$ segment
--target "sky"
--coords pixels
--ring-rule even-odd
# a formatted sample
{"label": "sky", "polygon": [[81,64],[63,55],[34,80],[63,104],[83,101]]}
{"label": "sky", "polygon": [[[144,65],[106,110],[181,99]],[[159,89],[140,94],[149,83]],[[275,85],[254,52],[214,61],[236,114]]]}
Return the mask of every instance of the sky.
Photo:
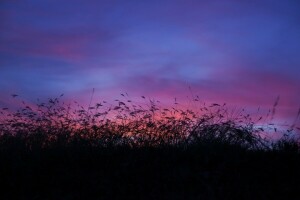
{"label": "sky", "polygon": [[296,116],[300,105],[300,11],[300,2],[295,0],[171,0],[32,0],[1,0],[0,5],[0,106],[11,103],[10,94],[17,94],[22,98],[32,101],[38,98],[56,97],[63,92],[67,98],[76,99],[84,103],[90,100],[92,89],[95,88],[94,99],[114,99],[126,92],[134,98],[142,95],[152,98],[164,100],[177,98],[182,100],[188,96],[197,95],[204,101],[222,103],[250,109],[263,108],[271,108],[279,95],[280,97],[277,114],[280,119],[292,122]]}

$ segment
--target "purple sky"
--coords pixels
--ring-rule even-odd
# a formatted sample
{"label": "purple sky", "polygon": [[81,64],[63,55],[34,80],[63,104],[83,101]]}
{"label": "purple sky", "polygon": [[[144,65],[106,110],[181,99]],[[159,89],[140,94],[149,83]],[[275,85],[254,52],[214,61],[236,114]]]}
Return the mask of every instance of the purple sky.
{"label": "purple sky", "polygon": [[143,95],[158,99],[171,99],[175,97],[183,99],[190,94],[189,85],[195,95],[208,102],[222,102],[243,107],[256,108],[260,107],[271,108],[277,96],[280,94],[279,115],[291,120],[295,118],[300,104],[300,2],[296,0],[214,0],[206,1],[192,0],[71,0],[0,0],[0,103],[7,104],[10,95],[15,93],[26,99],[33,100],[37,98],[55,97],[64,92],[68,98],[74,98],[84,102],[89,101],[93,87],[96,91],[95,98],[113,99],[126,92],[134,97]]}

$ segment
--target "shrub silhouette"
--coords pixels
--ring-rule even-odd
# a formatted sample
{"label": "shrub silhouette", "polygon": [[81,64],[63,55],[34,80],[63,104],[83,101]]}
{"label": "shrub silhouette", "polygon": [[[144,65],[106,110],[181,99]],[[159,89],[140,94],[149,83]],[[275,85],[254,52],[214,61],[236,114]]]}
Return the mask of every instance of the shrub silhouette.
{"label": "shrub silhouette", "polygon": [[[208,105],[203,104],[195,109],[186,108],[175,101],[174,106],[164,107],[157,101],[150,100],[145,104],[128,99],[128,95],[122,95],[125,100],[117,100],[113,103],[102,101],[85,108],[76,103],[72,105],[61,102],[60,98],[49,99],[47,103],[39,103],[33,106],[25,105],[14,112],[6,109],[2,110],[0,124],[0,158],[1,162],[0,173],[3,192],[0,195],[4,199],[113,199],[118,198],[143,199],[295,199],[299,190],[300,166],[299,143],[297,139],[285,136],[276,142],[267,140],[263,137],[264,129],[260,126],[256,126],[250,115],[238,113],[232,117],[225,105],[214,104]],[[197,98],[192,101],[200,102]]]}
{"label": "shrub silhouette", "polygon": [[53,145],[66,145],[79,140],[87,142],[92,146],[110,146],[127,145],[131,147],[146,146],[173,145],[184,145],[203,141],[207,142],[212,141],[236,145],[240,145],[248,149],[262,148],[265,142],[258,133],[263,131],[254,127],[254,123],[250,121],[249,115],[244,115],[237,116],[236,121],[225,117],[228,111],[225,105],[213,104],[209,106],[200,107],[197,111],[190,109],[182,109],[178,107],[166,108],[162,108],[151,99],[148,105],[133,104],[131,100],[123,101],[117,100],[117,105],[109,104],[104,101],[88,107],[87,109],[77,104],[77,109],[71,108],[71,106],[60,102],[59,98],[49,99],[47,103],[42,103],[38,104],[33,108],[27,105],[13,113],[8,113],[2,118],[0,136],[5,137],[12,136],[24,141],[29,149],[34,148],[38,146],[42,148]]}

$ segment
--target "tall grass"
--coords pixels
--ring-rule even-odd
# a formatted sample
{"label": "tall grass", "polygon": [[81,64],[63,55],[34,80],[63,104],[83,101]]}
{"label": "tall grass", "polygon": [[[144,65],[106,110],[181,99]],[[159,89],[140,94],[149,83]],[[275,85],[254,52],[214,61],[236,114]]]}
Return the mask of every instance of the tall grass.
{"label": "tall grass", "polygon": [[[0,111],[0,199],[213,199],[299,199],[300,157],[298,138],[286,135],[276,142],[267,139],[264,135],[267,131],[275,128],[269,125],[263,126],[257,124],[262,118],[256,119],[243,112],[233,112],[225,105],[200,103],[198,96],[192,100],[195,107],[188,107],[176,101],[170,106],[164,106],[160,102],[141,96],[141,103],[130,99],[127,94],[122,94],[122,99],[111,102],[102,101],[85,107],[75,103],[63,103],[62,97],[50,99],[46,102],[33,105],[23,103],[21,108],[15,110],[4,108]],[[271,116],[276,111],[272,110]]]}
{"label": "tall grass", "polygon": [[[260,118],[255,122],[250,115],[242,112],[232,114],[225,104],[222,105],[214,103],[209,105],[199,103],[199,97],[193,99],[194,103],[198,103],[196,109],[187,108],[180,104],[175,100],[174,105],[166,107],[162,106],[159,101],[152,100],[142,96],[143,104],[129,99],[127,94],[122,94],[122,100],[116,100],[112,103],[104,101],[99,102],[92,105],[90,102],[88,107],[83,107],[77,103],[67,104],[61,101],[62,94],[59,98],[51,98],[46,102],[30,106],[23,102],[23,106],[15,111],[11,111],[7,108],[2,108],[0,124],[0,141],[2,143],[12,137],[23,141],[23,143],[28,149],[37,148],[46,148],[54,145],[66,146],[78,143],[79,141],[91,146],[103,147],[122,146],[134,147],[157,146],[184,146],[207,143],[214,143],[239,146],[246,149],[262,149],[266,150],[272,148],[277,149],[286,147],[286,143],[292,145],[294,149],[300,147],[297,138],[284,137],[276,144],[262,136],[265,134],[265,129],[260,126],[256,126],[256,122],[262,119]],[[276,104],[272,110],[272,119],[278,102],[276,99]]]}

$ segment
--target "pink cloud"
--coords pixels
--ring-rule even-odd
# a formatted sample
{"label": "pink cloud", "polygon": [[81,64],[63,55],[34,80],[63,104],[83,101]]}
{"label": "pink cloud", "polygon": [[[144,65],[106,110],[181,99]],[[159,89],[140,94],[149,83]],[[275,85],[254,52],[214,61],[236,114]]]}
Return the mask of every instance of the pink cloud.
{"label": "pink cloud", "polygon": [[[77,28],[71,28],[71,30],[66,32],[54,32],[50,30],[42,30],[31,27],[10,27],[10,35],[6,35],[2,36],[1,46],[0,51],[4,53],[8,53],[19,56],[47,57],[50,58],[66,60],[70,62],[79,61],[83,61],[92,57],[90,56],[97,55],[104,56],[110,53],[107,42],[112,40],[113,36],[107,31],[85,27]],[[102,45],[94,45],[95,40]]]}

